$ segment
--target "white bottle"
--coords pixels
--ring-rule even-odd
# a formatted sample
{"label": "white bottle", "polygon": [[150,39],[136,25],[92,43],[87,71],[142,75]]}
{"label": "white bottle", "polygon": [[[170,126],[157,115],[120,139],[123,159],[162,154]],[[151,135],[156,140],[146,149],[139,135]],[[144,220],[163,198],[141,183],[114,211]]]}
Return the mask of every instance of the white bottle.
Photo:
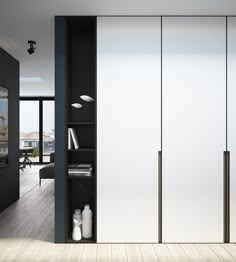
{"label": "white bottle", "polygon": [[84,209],[82,213],[82,234],[83,238],[88,238],[92,237],[92,212],[89,205],[85,205]]}
{"label": "white bottle", "polygon": [[73,228],[74,226],[74,219],[77,219],[79,222],[81,220],[82,222],[82,217],[81,210],[80,209],[76,209],[74,210],[73,219]]}
{"label": "white bottle", "polygon": [[74,219],[73,222],[74,227],[73,228],[72,238],[74,241],[78,241],[81,240],[82,237],[81,232],[81,228],[80,228],[82,221],[80,220]]}

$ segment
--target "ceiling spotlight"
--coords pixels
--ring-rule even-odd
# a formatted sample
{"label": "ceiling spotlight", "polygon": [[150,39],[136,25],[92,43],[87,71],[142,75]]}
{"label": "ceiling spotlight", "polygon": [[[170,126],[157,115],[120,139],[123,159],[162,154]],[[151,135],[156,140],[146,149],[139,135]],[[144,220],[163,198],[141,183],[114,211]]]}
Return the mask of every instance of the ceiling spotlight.
{"label": "ceiling spotlight", "polygon": [[31,47],[27,50],[30,55],[34,53],[36,48],[36,46],[35,48],[36,42],[32,40],[29,40],[28,43],[30,46]]}

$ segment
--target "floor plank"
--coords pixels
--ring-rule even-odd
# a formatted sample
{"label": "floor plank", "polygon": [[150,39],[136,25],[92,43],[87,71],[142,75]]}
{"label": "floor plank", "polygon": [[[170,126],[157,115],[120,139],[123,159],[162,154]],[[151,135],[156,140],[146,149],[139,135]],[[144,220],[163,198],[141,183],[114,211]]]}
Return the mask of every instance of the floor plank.
{"label": "floor plank", "polygon": [[126,244],[126,250],[127,254],[128,262],[138,262],[143,261],[142,255],[138,244]]}
{"label": "floor plank", "polygon": [[221,244],[223,248],[225,248],[231,255],[233,257],[236,259],[236,245],[234,244]]}
{"label": "floor plank", "polygon": [[62,262],[66,261],[67,255],[69,251],[69,245],[62,244],[59,244],[55,245],[50,261],[51,262]]}
{"label": "floor plank", "polygon": [[97,248],[97,262],[108,262],[112,261],[112,253],[111,244],[99,244]]}
{"label": "floor plank", "polygon": [[80,262],[82,257],[84,246],[85,245],[75,244],[70,244],[69,246],[69,250],[66,258],[66,262]]}
{"label": "floor plank", "polygon": [[112,262],[125,262],[129,261],[127,259],[126,249],[125,244],[112,244]]}
{"label": "floor plank", "polygon": [[197,249],[193,244],[181,244],[181,245],[190,261],[193,262],[205,262],[205,260]]}
{"label": "floor plank", "polygon": [[188,262],[190,261],[185,252],[180,244],[169,244],[167,245],[173,257],[175,262]]}
{"label": "floor plank", "polygon": [[232,261],[236,262],[236,259],[223,247],[219,244],[211,244],[209,245],[210,247],[213,251],[219,258],[221,261],[228,262],[234,262]]}
{"label": "floor plank", "polygon": [[97,258],[97,244],[84,244],[84,247],[81,260],[83,262],[95,262]]}
{"label": "floor plank", "polygon": [[155,251],[153,245],[147,244],[139,244],[142,256],[144,262],[154,262],[158,261],[158,259]]}
{"label": "floor plank", "polygon": [[207,262],[220,262],[221,260],[219,258],[212,250],[207,244],[195,244],[194,246],[196,247],[202,256]]}
{"label": "floor plank", "polygon": [[174,259],[171,253],[170,252],[170,251],[166,244],[154,244],[153,246],[158,258],[160,262],[174,262]]}

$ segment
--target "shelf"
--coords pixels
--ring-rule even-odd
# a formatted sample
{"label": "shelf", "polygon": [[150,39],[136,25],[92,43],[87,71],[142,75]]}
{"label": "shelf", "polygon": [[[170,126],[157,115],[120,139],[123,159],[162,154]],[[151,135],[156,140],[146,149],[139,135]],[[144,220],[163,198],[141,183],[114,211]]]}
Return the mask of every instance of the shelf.
{"label": "shelf", "polygon": [[92,122],[68,122],[68,125],[93,125],[96,123]]}
{"label": "shelf", "polygon": [[78,149],[68,149],[68,152],[77,152],[90,151],[94,151],[94,148],[80,148]]}
{"label": "shelf", "polygon": [[94,237],[87,239],[82,239],[79,241],[75,241],[71,239],[73,238],[68,238],[67,242],[70,243],[79,243],[77,244],[82,243],[96,243],[96,241]]}
{"label": "shelf", "polygon": [[90,176],[75,176],[71,175],[69,176],[68,174],[67,178],[70,180],[89,180],[94,178],[94,175]]}

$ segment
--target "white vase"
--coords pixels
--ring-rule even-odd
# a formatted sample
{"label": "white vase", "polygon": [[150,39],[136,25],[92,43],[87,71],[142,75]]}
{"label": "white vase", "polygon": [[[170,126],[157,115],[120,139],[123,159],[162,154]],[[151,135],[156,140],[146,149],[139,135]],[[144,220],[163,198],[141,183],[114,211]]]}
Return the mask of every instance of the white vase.
{"label": "white vase", "polygon": [[82,213],[82,232],[83,238],[91,238],[92,236],[92,212],[89,205],[85,205],[84,209]]}
{"label": "white vase", "polygon": [[74,227],[73,228],[72,238],[74,241],[78,241],[82,239],[81,228],[80,226],[82,222],[81,220],[74,219],[73,222]]}
{"label": "white vase", "polygon": [[73,228],[74,226],[74,219],[77,219],[78,221],[81,220],[82,222],[82,217],[81,210],[79,209],[75,209],[74,212],[72,221],[73,223]]}

